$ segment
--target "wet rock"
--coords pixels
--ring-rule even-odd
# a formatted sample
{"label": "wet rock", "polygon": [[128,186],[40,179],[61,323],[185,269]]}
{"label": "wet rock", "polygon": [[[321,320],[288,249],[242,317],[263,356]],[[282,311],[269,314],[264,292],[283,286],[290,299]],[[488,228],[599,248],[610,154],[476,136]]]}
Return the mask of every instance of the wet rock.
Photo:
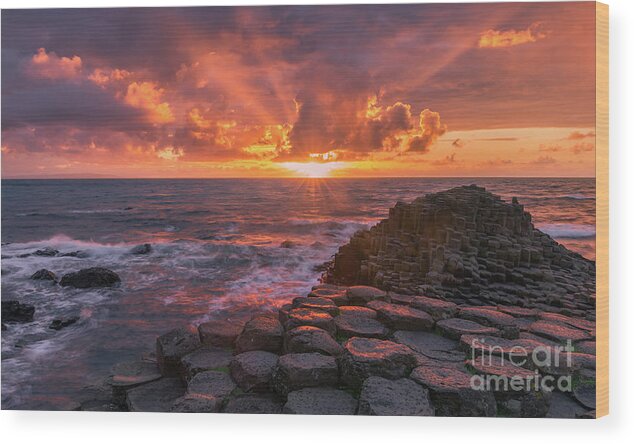
{"label": "wet rock", "polygon": [[44,247],[46,248],[36,250],[33,254],[33,255],[47,257],[52,257],[56,256],[59,252],[59,251],[50,247]]}
{"label": "wet rock", "polygon": [[302,326],[311,326],[323,329],[334,336],[336,330],[335,326],[335,322],[332,316],[320,310],[309,309],[305,308],[295,308],[288,311],[287,318],[285,325],[285,329],[290,330]]}
{"label": "wet rock", "polygon": [[231,362],[230,367],[231,375],[241,389],[248,391],[265,391],[269,389],[271,378],[278,362],[278,355],[270,352],[262,351],[248,351],[235,356]]}
{"label": "wet rock", "polygon": [[280,247],[283,248],[288,248],[288,249],[297,247],[299,245],[295,242],[290,240],[286,240],[282,242],[281,241]]}
{"label": "wet rock", "polygon": [[513,316],[493,310],[476,307],[467,307],[460,309],[458,315],[460,318],[476,322],[485,326],[493,327],[499,329],[503,338],[514,339],[519,337],[519,329],[516,325]]}
{"label": "wet rock", "polygon": [[222,399],[212,396],[197,394],[187,394],[175,400],[171,407],[171,412],[176,413],[212,413],[219,412],[222,405]]}
{"label": "wet rock", "polygon": [[594,410],[596,409],[596,385],[592,384],[584,384],[577,385],[573,390],[573,394],[575,399],[583,405],[589,409]]}
{"label": "wet rock", "polygon": [[305,388],[288,394],[287,401],[283,408],[283,413],[290,414],[323,415],[355,415],[357,408],[357,401],[347,392],[330,388]]}
{"label": "wet rock", "polygon": [[428,391],[410,379],[389,380],[384,378],[372,376],[365,380],[362,387],[359,401],[358,414],[363,415],[392,416],[434,416],[434,408],[430,400]]}
{"label": "wet rock", "polygon": [[415,356],[411,349],[404,345],[389,341],[376,339],[355,337],[348,340],[344,346],[344,352],[339,359],[341,379],[351,387],[360,387],[365,379],[371,376],[380,376],[389,379],[397,379],[408,376],[416,364]]}
{"label": "wet rock", "polygon": [[302,308],[314,310],[319,310],[324,312],[334,317],[339,314],[339,310],[335,303],[331,300],[326,298],[312,297],[299,297],[292,300],[292,308]]}
{"label": "wet rock", "polygon": [[227,370],[233,358],[233,356],[231,352],[225,349],[210,349],[202,348],[183,356],[181,360],[181,367],[183,372],[182,377],[186,380],[190,380],[192,377],[201,372],[211,370]]}
{"label": "wet rock", "polygon": [[49,326],[49,329],[57,330],[61,330],[61,329],[76,323],[80,318],[78,317],[70,317],[72,318],[62,319],[57,319],[53,320]]}
{"label": "wet rock", "polygon": [[496,416],[496,401],[491,391],[474,389],[471,384],[471,375],[453,368],[421,366],[413,370],[410,377],[415,381],[429,390],[432,402],[436,409],[436,415],[441,416]]}
{"label": "wet rock", "polygon": [[377,319],[392,329],[405,330],[424,330],[428,331],[432,329],[434,325],[434,321],[428,313],[407,306],[388,303],[381,301],[371,301],[367,306],[377,312]]}
{"label": "wet rock", "polygon": [[346,338],[353,337],[386,338],[390,331],[379,321],[365,316],[347,315],[341,315],[335,318],[335,323],[338,336]]}
{"label": "wet rock", "polygon": [[128,391],[126,397],[126,402],[128,410],[132,412],[167,412],[171,411],[173,405],[176,400],[185,394],[185,388],[179,378],[163,378],[158,380],[141,385]]}
{"label": "wet rock", "polygon": [[186,329],[185,328],[175,329],[157,338],[156,349],[156,355],[158,367],[164,376],[177,376],[182,373],[181,360],[184,356],[199,348],[200,344],[198,336]]}
{"label": "wet rock", "polygon": [[283,403],[281,399],[275,395],[253,394],[245,394],[231,398],[227,403],[223,411],[224,413],[245,414],[282,414]]}
{"label": "wet rock", "polygon": [[308,353],[315,352],[327,355],[337,356],[341,354],[343,349],[332,337],[329,333],[322,329],[310,326],[303,326],[290,330],[285,334],[284,349],[287,353]]}
{"label": "wet rock", "polygon": [[436,324],[437,329],[444,335],[453,339],[459,340],[461,335],[478,335],[499,336],[501,332],[497,329],[492,327],[487,327],[475,322],[463,319],[455,318],[452,318],[439,321]]}
{"label": "wet rock", "polygon": [[142,255],[149,254],[152,250],[152,245],[148,243],[144,243],[146,244],[141,244],[134,247],[130,250],[130,253],[136,255]]}
{"label": "wet rock", "polygon": [[34,280],[38,280],[49,281],[55,282],[57,279],[56,275],[52,272],[46,269],[41,269],[37,271],[30,277],[30,278]]}
{"label": "wet rock", "polygon": [[56,256],[61,257],[68,257],[81,258],[85,258],[90,257],[88,253],[84,251],[70,251],[72,252],[68,252],[60,253]]}
{"label": "wet rock", "polygon": [[427,313],[436,321],[451,318],[455,316],[458,310],[458,306],[454,303],[429,297],[421,296],[415,296],[412,300],[410,305],[414,308],[421,310]]}
{"label": "wet rock", "polygon": [[566,418],[573,419],[584,414],[588,411],[583,407],[569,395],[556,391],[554,391],[551,396],[550,407],[545,417],[552,418]]}
{"label": "wet rock", "polygon": [[224,347],[229,348],[233,346],[237,338],[244,328],[244,324],[238,322],[225,320],[214,320],[203,323],[198,326],[198,331],[201,343],[205,346],[220,347]]}
{"label": "wet rock", "polygon": [[339,309],[340,315],[360,316],[375,319],[377,318],[377,313],[372,309],[360,306],[340,306]]}
{"label": "wet rock", "polygon": [[70,273],[63,276],[60,282],[60,286],[68,286],[81,289],[90,288],[111,287],[120,283],[121,281],[120,277],[114,272],[105,268],[93,267],[94,268],[83,269],[77,272]]}
{"label": "wet rock", "polygon": [[24,323],[33,321],[35,309],[33,305],[23,303],[13,300],[3,301],[1,303],[1,316],[3,322],[15,322]]}
{"label": "wet rock", "polygon": [[254,350],[260,350],[278,353],[281,349],[283,341],[283,328],[278,319],[271,315],[259,315],[254,317],[246,323],[243,330],[235,342],[236,352],[241,353]]}
{"label": "wet rock", "polygon": [[556,341],[560,343],[564,343],[568,340],[577,341],[592,339],[592,336],[589,332],[555,322],[545,321],[539,320],[530,325],[529,330],[530,332],[543,337]]}
{"label": "wet rock", "polygon": [[328,299],[332,301],[338,306],[344,305],[348,305],[349,301],[347,294],[347,289],[344,287],[340,287],[328,285],[321,285],[314,287],[308,297],[317,297],[324,298]]}
{"label": "wet rock", "polygon": [[126,396],[128,391],[141,385],[160,379],[161,375],[156,364],[143,361],[133,361],[129,362],[124,362],[117,364],[112,368],[110,376],[106,379],[106,383],[111,387],[113,400],[116,404],[125,405]]}
{"label": "wet rock", "polygon": [[204,396],[208,396],[220,399],[223,399],[230,395],[236,387],[236,385],[229,375],[228,373],[219,371],[205,371],[197,374],[187,383],[187,395]]}
{"label": "wet rock", "polygon": [[319,353],[294,353],[284,355],[279,358],[278,366],[274,372],[272,380],[272,385],[277,393],[285,395],[292,391],[309,387],[314,387],[333,386],[337,384],[339,377],[337,364],[334,357],[323,355]]}
{"label": "wet rock", "polygon": [[387,300],[387,293],[384,291],[374,287],[364,286],[354,286],[348,288],[347,295],[349,300],[352,305],[365,305],[369,302],[377,300],[381,300],[383,301]]}
{"label": "wet rock", "polygon": [[414,351],[430,358],[444,361],[463,362],[465,358],[465,353],[458,350],[458,342],[451,339],[428,332],[410,331],[398,331],[393,334],[395,342],[408,346]]}

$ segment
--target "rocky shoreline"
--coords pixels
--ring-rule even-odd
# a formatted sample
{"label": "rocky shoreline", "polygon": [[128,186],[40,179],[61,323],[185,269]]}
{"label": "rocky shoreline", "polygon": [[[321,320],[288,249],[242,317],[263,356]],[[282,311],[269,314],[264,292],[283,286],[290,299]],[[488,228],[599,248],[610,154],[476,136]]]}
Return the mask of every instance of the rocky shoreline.
{"label": "rocky shoreline", "polygon": [[[199,412],[370,415],[557,417],[594,418],[595,382],[594,263],[564,248],[532,225],[530,217],[516,201],[510,204],[474,185],[426,196],[409,205],[400,203],[390,211],[390,217],[367,231],[358,232],[347,246],[342,247],[324,276],[324,282],[273,313],[258,314],[243,325],[221,320],[171,331],[157,338],[155,351],[130,362],[118,364],[101,386],[87,388],[76,409],[91,411]],[[475,387],[473,381],[493,377],[528,383],[520,389],[499,386]],[[528,359],[538,350],[549,355],[567,345],[573,345],[561,361]],[[551,390],[530,382],[545,378],[568,378],[570,385]],[[480,358],[488,353],[489,361]]]}

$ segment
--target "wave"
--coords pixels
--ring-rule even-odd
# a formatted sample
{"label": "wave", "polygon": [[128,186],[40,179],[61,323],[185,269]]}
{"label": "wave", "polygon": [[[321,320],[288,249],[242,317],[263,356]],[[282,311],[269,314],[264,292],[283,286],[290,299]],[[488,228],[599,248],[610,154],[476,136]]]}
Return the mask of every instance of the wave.
{"label": "wave", "polygon": [[539,224],[537,228],[555,238],[578,238],[576,239],[593,238],[596,236],[596,228],[594,225],[580,224],[569,224],[556,223],[552,224]]}

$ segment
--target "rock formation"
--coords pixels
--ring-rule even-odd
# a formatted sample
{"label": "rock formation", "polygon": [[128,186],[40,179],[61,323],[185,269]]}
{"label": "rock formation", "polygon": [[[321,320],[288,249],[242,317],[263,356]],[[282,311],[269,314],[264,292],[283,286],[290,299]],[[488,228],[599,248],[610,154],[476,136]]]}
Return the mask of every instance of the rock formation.
{"label": "rock formation", "polygon": [[576,253],[570,251],[533,226],[531,216],[515,198],[509,203],[480,187],[472,185],[459,187],[417,198],[410,204],[399,202],[390,210],[388,218],[369,229],[357,232],[348,243],[340,248],[324,277],[325,282],[341,285],[369,285],[398,294],[431,296],[461,304],[476,305],[506,305],[537,308],[547,310],[556,307],[571,315],[593,318],[595,295],[595,264]]}

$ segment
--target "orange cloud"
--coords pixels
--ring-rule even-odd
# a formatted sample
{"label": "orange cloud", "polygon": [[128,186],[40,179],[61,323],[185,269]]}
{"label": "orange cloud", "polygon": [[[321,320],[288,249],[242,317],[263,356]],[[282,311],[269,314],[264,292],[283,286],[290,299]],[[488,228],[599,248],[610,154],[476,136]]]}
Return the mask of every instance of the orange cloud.
{"label": "orange cloud", "polygon": [[425,109],[420,113],[420,125],[421,133],[412,138],[409,143],[409,151],[425,152],[428,151],[429,147],[441,136],[447,131],[447,125],[440,122],[440,113]]}
{"label": "orange cloud", "polygon": [[569,140],[579,140],[587,138],[595,137],[595,132],[591,131],[590,131],[586,133],[582,133],[578,131],[574,131],[566,138]]}
{"label": "orange cloud", "polygon": [[481,33],[478,43],[478,48],[494,48],[507,47],[530,43],[543,39],[547,36],[546,33],[539,31],[540,23],[535,23],[524,30],[509,30],[503,31],[490,29]]}
{"label": "orange cloud", "polygon": [[578,143],[573,145],[570,149],[575,154],[579,154],[583,152],[589,152],[594,151],[595,147],[593,143]]}
{"label": "orange cloud", "polygon": [[175,120],[171,110],[169,104],[161,101],[164,93],[163,89],[158,87],[157,83],[151,82],[134,82],[129,84],[124,98],[124,102],[133,107],[143,109],[148,111],[151,122],[160,124],[173,122]]}
{"label": "orange cloud", "polygon": [[28,69],[29,74],[35,77],[50,79],[71,79],[80,75],[82,66],[82,61],[80,57],[75,55],[70,58],[66,57],[60,57],[54,52],[47,52],[45,48],[39,48],[37,54],[33,55],[29,62]]}
{"label": "orange cloud", "polygon": [[98,68],[93,71],[93,73],[87,78],[99,86],[104,87],[110,83],[123,80],[130,76],[130,72],[126,70],[116,69],[102,69]]}

